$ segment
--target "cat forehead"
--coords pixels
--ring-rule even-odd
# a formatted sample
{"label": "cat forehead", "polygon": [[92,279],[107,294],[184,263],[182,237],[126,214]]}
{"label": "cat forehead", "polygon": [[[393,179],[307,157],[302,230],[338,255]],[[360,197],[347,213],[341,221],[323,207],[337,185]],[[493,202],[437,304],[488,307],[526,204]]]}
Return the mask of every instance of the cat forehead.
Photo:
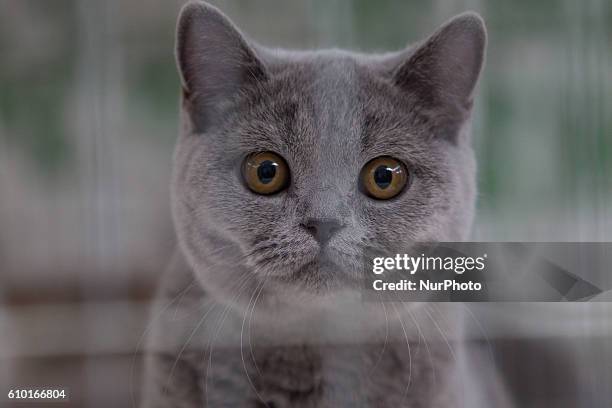
{"label": "cat forehead", "polygon": [[283,52],[268,63],[271,75],[271,97],[281,105],[285,103],[295,103],[297,108],[308,109],[317,117],[333,119],[337,123],[378,111],[388,112],[393,109],[392,99],[397,95],[383,64],[374,57],[338,50],[325,50],[309,52]]}
{"label": "cat forehead", "polygon": [[255,132],[243,133],[247,145],[260,144],[269,139],[271,149],[277,143],[301,149],[295,154],[333,153],[336,160],[345,155],[354,155],[362,151],[369,153],[379,151],[386,153],[390,140],[398,150],[411,149],[417,141],[406,137],[412,129],[409,111],[398,103],[398,93],[388,77],[384,76],[376,56],[368,56],[336,50],[326,50],[311,52],[282,52],[265,61],[271,75],[263,93],[256,92],[248,104],[253,114],[243,118],[248,122],[247,129],[257,128]]}
{"label": "cat forehead", "polygon": [[372,75],[381,75],[386,72],[387,68],[383,61],[391,59],[388,54],[383,55],[373,54],[363,54],[337,49],[305,51],[266,50],[262,52],[265,62],[273,75],[283,75],[296,76],[303,80],[320,83],[328,87],[332,85],[345,86],[349,84],[358,85],[357,80]]}

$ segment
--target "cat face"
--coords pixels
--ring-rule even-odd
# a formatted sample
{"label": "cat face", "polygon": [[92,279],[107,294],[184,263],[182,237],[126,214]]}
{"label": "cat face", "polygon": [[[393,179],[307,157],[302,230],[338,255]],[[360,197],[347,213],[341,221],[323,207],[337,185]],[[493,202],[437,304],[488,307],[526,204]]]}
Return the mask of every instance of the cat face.
{"label": "cat face", "polygon": [[468,13],[452,20],[419,46],[387,55],[366,55],[334,50],[305,52],[272,51],[249,43],[225,16],[213,7],[201,3],[188,5],[181,14],[178,31],[177,58],[183,84],[183,127],[175,154],[173,190],[173,213],[181,248],[204,285],[230,299],[244,289],[264,285],[266,293],[325,295],[360,280],[362,255],[372,248],[399,252],[413,241],[453,241],[466,239],[472,220],[475,192],[475,165],[467,131],[473,91],[482,66],[485,36],[481,18]]}

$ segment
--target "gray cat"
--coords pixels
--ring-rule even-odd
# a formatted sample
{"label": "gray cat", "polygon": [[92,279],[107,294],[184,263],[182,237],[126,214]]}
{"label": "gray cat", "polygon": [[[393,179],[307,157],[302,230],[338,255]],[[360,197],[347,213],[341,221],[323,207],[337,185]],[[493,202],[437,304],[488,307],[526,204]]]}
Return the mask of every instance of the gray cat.
{"label": "gray cat", "polygon": [[475,198],[475,163],[468,130],[474,90],[483,64],[486,36],[482,18],[470,12],[453,18],[422,43],[394,53],[372,55],[337,50],[289,51],[268,49],[251,42],[217,9],[204,3],[191,3],[182,10],[178,25],[176,57],[182,81],[182,127],[175,153],[172,192],[173,217],[180,247],[160,287],[160,305],[153,317],[142,402],[145,407],[393,407],[506,406],[502,388],[487,358],[463,342],[461,305],[362,302],[359,291],[360,258],[369,249],[399,250],[416,241],[459,241],[469,237]]}

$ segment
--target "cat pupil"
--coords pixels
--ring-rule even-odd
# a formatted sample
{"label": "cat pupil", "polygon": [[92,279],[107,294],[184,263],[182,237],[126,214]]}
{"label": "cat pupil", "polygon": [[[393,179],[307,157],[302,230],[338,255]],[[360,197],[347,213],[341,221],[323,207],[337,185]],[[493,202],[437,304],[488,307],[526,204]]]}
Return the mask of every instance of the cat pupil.
{"label": "cat pupil", "polygon": [[377,185],[382,189],[386,189],[391,183],[393,175],[391,169],[384,165],[382,165],[377,167],[374,173],[374,180]]}
{"label": "cat pupil", "polygon": [[267,184],[271,182],[274,178],[276,174],[276,164],[270,160],[266,160],[261,163],[257,169],[257,174],[258,178],[263,184]]}

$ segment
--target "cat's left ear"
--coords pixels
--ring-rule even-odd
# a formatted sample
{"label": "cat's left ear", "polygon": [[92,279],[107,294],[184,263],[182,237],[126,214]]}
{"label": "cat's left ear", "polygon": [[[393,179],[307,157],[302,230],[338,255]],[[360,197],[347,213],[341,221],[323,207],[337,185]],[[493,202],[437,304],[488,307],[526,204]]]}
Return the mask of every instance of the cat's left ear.
{"label": "cat's left ear", "polygon": [[483,66],[486,44],[486,30],[482,18],[476,13],[468,12],[456,16],[439,28],[436,32],[415,48],[410,50],[408,56],[395,69],[393,76],[394,83],[405,91],[416,97],[416,102],[425,109],[425,113],[435,122],[437,131],[450,140],[455,137],[460,127],[469,116],[473,102],[473,93]]}

